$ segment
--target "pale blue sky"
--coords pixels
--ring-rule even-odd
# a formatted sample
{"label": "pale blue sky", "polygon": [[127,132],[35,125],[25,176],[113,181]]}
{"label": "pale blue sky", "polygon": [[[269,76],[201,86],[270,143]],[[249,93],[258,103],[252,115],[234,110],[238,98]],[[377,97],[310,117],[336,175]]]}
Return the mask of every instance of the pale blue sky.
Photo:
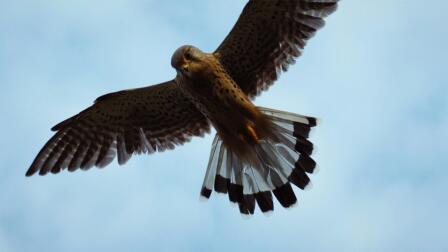
{"label": "pale blue sky", "polygon": [[0,111],[2,118],[0,156],[0,251],[327,251],[448,251],[447,230],[448,192],[448,90],[446,70],[448,54],[447,1],[435,0],[428,5],[416,0],[341,1],[339,10],[328,19],[327,26],[311,40],[303,56],[271,89],[255,101],[259,105],[320,117],[323,123],[315,131],[312,140],[319,150],[315,157],[320,165],[320,173],[312,176],[314,189],[304,192],[297,190],[300,205],[288,211],[277,205],[273,214],[267,217],[260,213],[247,220],[241,218],[237,209],[230,205],[226,196],[213,195],[207,203],[199,202],[199,193],[210,151],[211,135],[166,153],[134,157],[122,168],[115,163],[104,169],[53,176],[25,178],[24,174],[35,155],[52,134],[49,129],[55,124],[90,105],[97,96],[109,92],[161,82],[172,78],[175,73],[170,64],[171,55],[178,46],[189,43],[207,51],[214,50],[233,25],[246,2],[242,0],[146,1],[98,1],[0,0]]}

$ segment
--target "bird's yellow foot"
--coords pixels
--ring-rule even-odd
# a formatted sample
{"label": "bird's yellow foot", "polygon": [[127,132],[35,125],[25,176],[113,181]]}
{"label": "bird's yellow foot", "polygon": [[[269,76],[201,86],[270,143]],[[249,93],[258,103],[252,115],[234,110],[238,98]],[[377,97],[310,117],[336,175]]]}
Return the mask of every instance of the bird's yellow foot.
{"label": "bird's yellow foot", "polygon": [[250,142],[252,142],[256,144],[258,144],[259,140],[259,139],[254,129],[251,125],[247,125],[246,128]]}

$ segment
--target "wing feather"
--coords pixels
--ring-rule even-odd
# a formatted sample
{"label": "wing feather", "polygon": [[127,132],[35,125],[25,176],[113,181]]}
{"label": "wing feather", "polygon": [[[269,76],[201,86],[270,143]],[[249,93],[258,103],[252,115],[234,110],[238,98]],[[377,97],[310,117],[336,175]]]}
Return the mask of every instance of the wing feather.
{"label": "wing feather", "polygon": [[172,149],[190,140],[192,136],[199,136],[210,130],[210,123],[182,93],[174,81],[163,83],[143,88],[121,91],[104,95],[98,98],[91,107],[72,117],[63,121],[52,128],[56,133],[44,146],[35,159],[25,175],[30,176],[38,172],[41,176],[50,173],[58,173],[65,168],[73,172],[78,169],[87,170],[95,166],[102,168],[109,164],[117,156],[119,165],[128,161],[132,154],[150,153]]}
{"label": "wing feather", "polygon": [[287,71],[289,66],[295,63],[295,59],[300,56],[307,42],[325,23],[323,19],[336,10],[338,0],[251,0],[245,7],[237,22],[227,37],[214,53],[216,55],[226,70],[248,96],[252,98],[258,95],[261,91],[265,90],[276,81],[282,71]]}

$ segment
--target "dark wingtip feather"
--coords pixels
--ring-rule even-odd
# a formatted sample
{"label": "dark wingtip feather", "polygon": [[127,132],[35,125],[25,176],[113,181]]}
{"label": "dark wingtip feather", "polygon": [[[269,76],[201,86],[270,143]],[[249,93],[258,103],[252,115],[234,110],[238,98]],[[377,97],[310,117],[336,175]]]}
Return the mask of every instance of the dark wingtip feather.
{"label": "dark wingtip feather", "polygon": [[313,173],[315,169],[317,166],[316,162],[308,155],[304,154],[301,154],[299,158],[295,164],[296,169],[298,169],[302,168],[305,172],[309,173]]}
{"label": "dark wingtip feather", "polygon": [[302,169],[303,168],[299,167],[294,169],[293,170],[288,178],[289,181],[301,189],[304,190],[309,183],[310,183],[310,179]]}
{"label": "dark wingtip feather", "polygon": [[35,174],[37,170],[32,166],[27,170],[27,171],[25,175],[27,177],[29,177]]}
{"label": "dark wingtip feather", "polygon": [[249,215],[250,213],[248,209],[246,204],[243,202],[239,202],[238,204],[240,213],[244,215]]}
{"label": "dark wingtip feather", "polygon": [[209,189],[205,187],[204,186],[201,190],[200,195],[208,199],[210,198],[212,191]]}
{"label": "dark wingtip feather", "polygon": [[216,175],[215,180],[214,188],[216,192],[221,193],[227,193],[228,191],[228,184],[230,184],[230,180],[225,178],[220,175]]}
{"label": "dark wingtip feather", "polygon": [[53,174],[57,174],[58,173],[62,170],[60,166],[56,166],[52,168],[50,172]]}
{"label": "dark wingtip feather", "polygon": [[254,195],[244,195],[243,197],[243,201],[238,203],[239,207],[240,213],[244,215],[252,215],[254,214],[255,206],[255,199]]}
{"label": "dark wingtip feather", "polygon": [[303,138],[299,137],[298,136],[296,142],[295,146],[295,150],[303,154],[312,155],[314,148],[313,144],[309,141]]}
{"label": "dark wingtip feather", "polygon": [[244,186],[231,183],[229,186],[228,191],[229,199],[230,201],[235,203],[240,202],[242,202],[243,198],[243,187]]}
{"label": "dark wingtip feather", "polygon": [[313,127],[317,126],[318,122],[318,120],[316,118],[312,117],[307,117],[308,123],[309,121],[309,126],[312,127]]}
{"label": "dark wingtip feather", "polygon": [[261,211],[264,212],[273,211],[274,207],[273,206],[272,195],[270,191],[266,191],[264,192],[260,192],[255,194],[255,198],[257,203],[260,208]]}
{"label": "dark wingtip feather", "polygon": [[277,199],[283,207],[287,208],[293,205],[297,202],[297,199],[289,182],[281,187],[278,188],[272,191]]}
{"label": "dark wingtip feather", "polygon": [[45,169],[40,169],[38,174],[40,175],[38,176],[44,176],[49,172]]}
{"label": "dark wingtip feather", "polygon": [[304,123],[294,122],[293,125],[294,130],[293,132],[293,136],[295,137],[299,137],[308,138],[310,133],[311,129],[310,125],[302,124]]}
{"label": "dark wingtip feather", "polygon": [[243,200],[245,204],[247,207],[247,209],[250,214],[254,214],[255,208],[255,196],[253,195],[244,195],[243,198]]}

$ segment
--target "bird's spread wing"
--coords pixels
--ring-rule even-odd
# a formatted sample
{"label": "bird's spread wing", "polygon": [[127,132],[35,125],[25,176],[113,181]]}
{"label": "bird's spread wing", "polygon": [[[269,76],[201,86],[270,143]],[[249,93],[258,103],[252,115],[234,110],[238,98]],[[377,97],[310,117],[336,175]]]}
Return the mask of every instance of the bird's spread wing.
{"label": "bird's spread wing", "polygon": [[66,168],[71,172],[80,168],[85,170],[94,166],[103,167],[110,163],[117,155],[119,164],[125,163],[133,153],[150,153],[167,149],[172,149],[177,145],[187,142],[193,136],[202,135],[210,129],[209,122],[181,92],[173,81],[143,88],[122,91],[105,95],[98,98],[93,105],[80,113],[54,126],[52,130],[57,131],[55,135],[48,141],[37,156],[25,175],[30,176],[37,172],[42,176],[49,172],[57,173]]}
{"label": "bird's spread wing", "polygon": [[312,37],[316,31],[324,25],[324,18],[336,10],[338,0],[250,0],[244,9],[236,24],[227,37],[215,52],[217,56],[227,71],[240,86],[247,95],[253,98],[263,90],[267,89],[278,77],[281,71],[286,71],[289,65],[295,63],[295,58],[299,56],[308,39]]}

